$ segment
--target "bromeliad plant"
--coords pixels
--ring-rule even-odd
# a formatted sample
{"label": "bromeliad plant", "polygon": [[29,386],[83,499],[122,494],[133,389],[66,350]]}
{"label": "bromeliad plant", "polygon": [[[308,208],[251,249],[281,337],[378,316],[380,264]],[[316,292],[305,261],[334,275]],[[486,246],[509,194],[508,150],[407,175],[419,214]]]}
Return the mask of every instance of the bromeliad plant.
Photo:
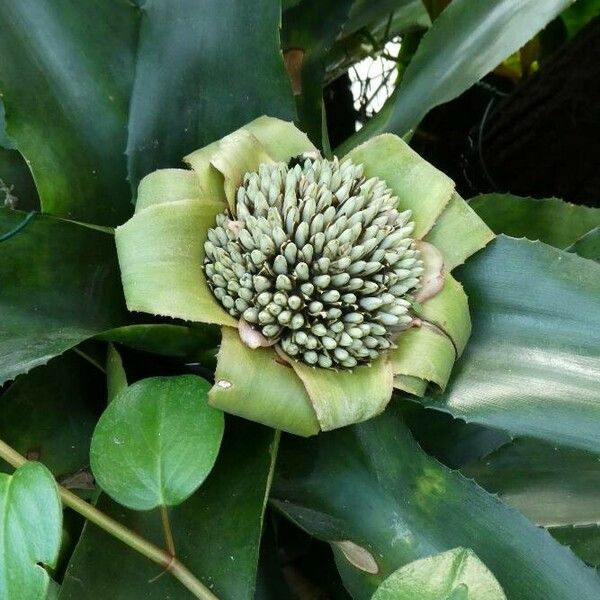
{"label": "bromeliad plant", "polygon": [[135,215],[115,232],[126,301],[130,310],[222,326],[222,338],[210,403],[217,408],[291,433],[310,435],[368,419],[385,409],[394,388],[422,395],[430,381],[443,391],[456,356],[461,355],[470,333],[467,297],[449,271],[492,239],[492,232],[454,191],[452,181],[421,158],[395,135],[379,135],[342,158],[324,159],[303,134],[290,123],[263,116],[226,137],[185,157],[191,170],[163,169],[146,176],[140,184]]}
{"label": "bromeliad plant", "polygon": [[[463,201],[450,178],[414,153],[407,141],[429,109],[462,93],[536,34],[570,4],[570,0],[454,0],[450,2],[306,0],[240,2],[235,0],[69,1],[23,0],[0,3],[0,191],[7,199],[0,213],[0,450],[6,472],[0,473],[0,600],[175,599],[241,600],[296,597],[307,591],[336,598],[376,599],[595,600],[600,597],[599,566],[600,344],[598,212],[551,199],[541,201],[496,194]],[[383,109],[332,152],[323,108],[323,85],[364,55],[378,53],[394,36],[402,36],[398,85]]]}

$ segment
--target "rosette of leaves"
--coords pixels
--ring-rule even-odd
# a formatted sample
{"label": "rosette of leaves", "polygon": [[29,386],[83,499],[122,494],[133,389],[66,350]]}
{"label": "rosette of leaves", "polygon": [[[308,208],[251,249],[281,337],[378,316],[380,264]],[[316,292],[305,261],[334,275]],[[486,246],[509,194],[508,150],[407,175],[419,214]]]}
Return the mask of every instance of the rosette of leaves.
{"label": "rosette of leaves", "polygon": [[466,294],[449,272],[492,239],[493,233],[456,193],[451,180],[420,157],[399,137],[387,134],[372,139],[341,158],[325,159],[293,124],[265,116],[184,158],[190,169],[162,169],[147,175],[139,185],[135,215],[115,232],[126,303],[130,310],[222,326],[222,339],[210,403],[223,410],[294,434],[310,435],[371,418],[384,410],[395,388],[422,396],[429,387],[443,391],[454,363],[466,345],[471,328]]}

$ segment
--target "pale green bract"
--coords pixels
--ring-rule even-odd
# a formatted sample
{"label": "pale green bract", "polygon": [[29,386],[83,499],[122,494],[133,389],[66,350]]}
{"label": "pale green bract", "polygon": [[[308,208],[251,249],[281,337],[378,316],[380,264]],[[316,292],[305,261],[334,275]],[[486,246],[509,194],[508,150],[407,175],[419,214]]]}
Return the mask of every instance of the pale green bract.
{"label": "pale green bract", "polygon": [[306,137],[290,123],[263,116],[222,139],[185,157],[190,169],[163,169],[147,175],[140,183],[135,215],[114,233],[128,309],[184,320],[222,325],[223,337],[209,403],[223,410],[295,434],[310,435],[371,418],[385,409],[394,388],[421,395],[429,388],[443,389],[471,331],[467,296],[449,271],[492,240],[493,234],[454,190],[452,181],[420,157],[402,139],[386,133],[354,149],[347,157],[324,160]]}

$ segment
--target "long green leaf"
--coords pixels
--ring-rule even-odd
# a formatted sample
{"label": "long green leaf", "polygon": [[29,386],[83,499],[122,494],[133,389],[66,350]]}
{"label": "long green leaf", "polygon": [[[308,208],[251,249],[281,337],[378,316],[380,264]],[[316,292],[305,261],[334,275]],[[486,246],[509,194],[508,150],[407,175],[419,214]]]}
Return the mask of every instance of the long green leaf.
{"label": "long green leaf", "polygon": [[474,197],[468,203],[496,234],[502,233],[515,237],[525,237],[529,239],[538,240],[562,249],[566,248],[592,229],[600,225],[600,209],[571,204],[557,198],[541,199],[514,196],[509,194],[487,194]]}
{"label": "long green leaf", "polygon": [[0,311],[2,318],[0,329],[0,383],[24,373],[92,336],[125,323],[127,319],[124,306],[113,235],[59,219],[0,208],[0,248],[3,258],[0,262]]}
{"label": "long green leaf", "polygon": [[563,544],[567,545],[583,560],[590,565],[597,568],[600,567],[600,527],[596,526],[589,526],[587,527],[565,527],[555,528],[551,530],[551,534]]}
{"label": "long green leaf", "polygon": [[582,236],[566,249],[570,252],[574,252],[583,257],[598,261],[600,261],[600,227],[599,225]]}
{"label": "long green leaf", "polygon": [[425,404],[469,421],[505,430],[514,435],[527,435],[559,444],[600,453],[600,264],[543,244],[501,236],[484,251],[474,257],[455,274],[469,297],[473,332],[462,358],[457,362],[445,393],[424,399]]}
{"label": "long green leaf", "polygon": [[8,136],[6,132],[4,105],[0,100],[0,205],[27,210],[39,210],[39,199],[30,170],[22,155],[16,150],[13,142]]}
{"label": "long green leaf", "polygon": [[459,546],[470,547],[498,579],[508,598],[534,600],[572,600],[575,589],[580,600],[595,600],[600,593],[600,581],[595,572],[587,568],[545,532],[470,481],[443,466],[423,453],[410,435],[394,407],[390,407],[384,414],[370,421],[306,440],[289,436],[283,438],[272,495],[274,505],[305,530],[323,540],[333,542],[338,564],[346,586],[356,599],[369,598],[381,581],[398,568],[412,561]]}
{"label": "long green leaf", "polygon": [[130,191],[126,181],[126,164],[124,156],[129,99],[133,81],[138,21],[138,10],[128,0],[101,0],[86,2],[31,0],[1,0],[0,5],[0,87],[6,109],[7,131],[16,146],[29,162],[40,194],[43,210],[56,215],[106,225],[115,225],[124,221],[131,212]]}
{"label": "long green leaf", "polygon": [[323,95],[323,81],[325,73],[325,56],[342,30],[353,4],[353,0],[304,0],[301,4],[284,12],[282,43],[284,50],[294,54],[297,62],[288,62],[291,75],[297,89],[295,89],[300,126],[317,146],[327,148],[328,140],[323,138],[323,120],[324,116]]}
{"label": "long green leaf", "polygon": [[472,477],[487,490],[498,494],[501,499],[516,508],[535,523],[547,527],[600,524],[600,505],[598,491],[600,487],[600,462],[597,455],[586,451],[561,448],[532,439],[522,438],[503,446],[474,464],[460,470],[468,476]]}
{"label": "long green leaf", "polygon": [[[421,0],[380,0],[376,3],[369,0],[354,0],[348,18],[344,26],[342,35],[347,36],[364,28],[383,21],[387,23],[388,19],[397,17],[398,13],[406,15],[408,23],[412,20],[414,26],[427,26],[430,24],[424,4]],[[409,14],[412,19],[408,19]]]}
{"label": "long green leaf", "polygon": [[134,88],[131,104],[127,152],[130,179],[135,188],[141,177],[158,168],[181,166],[182,157],[264,114],[291,120],[295,115],[291,89],[283,64],[279,43],[280,3],[265,0],[239,2],[234,0],[157,0],[144,4]]}
{"label": "long green leaf", "polygon": [[[215,467],[201,488],[187,501],[169,511],[177,557],[222,600],[249,600],[253,598],[264,509],[277,448],[278,434],[272,430],[246,421],[230,418],[227,422],[223,447]],[[160,600],[186,598],[190,596],[177,581],[166,573],[159,577],[161,569],[93,525],[87,524],[65,575],[59,600],[97,600],[103,598],[114,598],[120,600]],[[121,508],[102,495],[99,507],[158,544],[163,544],[160,518],[157,512],[137,512]]]}
{"label": "long green leaf", "polygon": [[381,111],[359,132],[342,145],[341,154],[374,135],[387,131],[403,135],[416,125],[431,108],[455,98],[517,50],[574,0],[454,0],[435,21],[423,38],[415,55],[409,65],[398,88]]}

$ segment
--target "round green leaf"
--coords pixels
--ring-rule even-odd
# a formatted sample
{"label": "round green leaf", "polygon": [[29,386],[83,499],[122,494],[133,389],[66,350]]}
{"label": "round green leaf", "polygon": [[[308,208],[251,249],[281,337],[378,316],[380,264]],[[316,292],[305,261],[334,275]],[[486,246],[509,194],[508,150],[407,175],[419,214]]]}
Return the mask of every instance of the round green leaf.
{"label": "round green leaf", "polygon": [[[397,570],[382,583],[373,596],[372,600],[443,600],[458,598],[469,600],[506,600],[503,590],[487,567],[479,559],[471,549],[457,548],[433,556],[412,562]],[[458,591],[463,591],[462,597]]]}
{"label": "round green leaf", "polygon": [[209,384],[199,377],[186,375],[177,377],[144,379],[124,389],[111,403],[100,418],[93,435],[90,456],[93,473],[101,487],[113,498],[123,505],[139,510],[147,510],[160,505],[175,505],[181,503],[195,491],[212,469],[218,453],[224,428],[223,414],[207,405]]}
{"label": "round green leaf", "polygon": [[[169,517],[178,555],[188,568],[222,600],[253,600],[264,514],[277,454],[279,432],[246,420],[231,417],[227,419],[226,433],[216,465],[202,486],[185,502],[169,509]],[[188,600],[192,598],[175,578],[166,574],[157,578],[159,567],[89,521],[85,526],[74,553],[70,558],[61,588],[60,600]],[[133,511],[120,506],[102,493],[98,502],[98,509],[122,522],[147,539],[160,541],[163,537],[160,518],[155,511]]]}
{"label": "round green leaf", "polygon": [[62,530],[62,507],[56,484],[52,475],[41,463],[30,462],[17,469],[13,475],[0,474],[0,599],[38,600],[45,597],[50,580],[46,571],[39,563],[55,567],[60,546]]}

